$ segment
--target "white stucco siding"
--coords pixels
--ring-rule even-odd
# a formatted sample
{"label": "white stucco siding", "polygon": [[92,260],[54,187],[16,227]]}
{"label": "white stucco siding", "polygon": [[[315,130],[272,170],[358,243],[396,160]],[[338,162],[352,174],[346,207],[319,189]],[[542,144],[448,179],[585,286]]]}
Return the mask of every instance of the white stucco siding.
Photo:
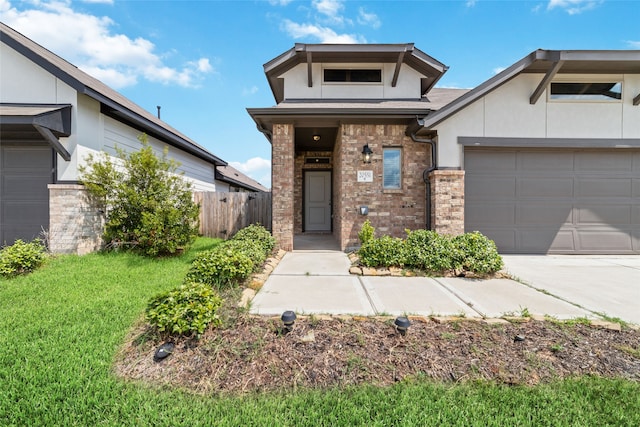
{"label": "white stucco siding", "polygon": [[530,74],[521,76],[508,82],[497,90],[488,94],[483,101],[485,109],[484,114],[485,132],[483,136],[518,137],[524,136],[533,137],[545,137],[545,116],[546,112],[545,103],[540,100],[534,105],[529,104],[530,95],[534,92],[542,77]]}
{"label": "white stucco siding", "polygon": [[[355,63],[350,64],[315,63],[312,66],[312,87],[308,87],[308,69],[306,64],[300,64],[280,76],[284,81],[284,99],[420,99],[420,74],[409,66],[403,65],[395,88],[391,85],[396,64],[384,64],[380,63],[362,64]],[[357,84],[339,83],[323,83],[323,71],[326,68],[353,69],[382,69],[382,83],[361,83]]]}
{"label": "white stucco siding", "polygon": [[533,106],[529,103],[530,96],[544,76],[543,74],[521,74],[453,115],[435,126],[438,136],[438,166],[443,167],[461,167],[463,163],[462,155],[463,149],[458,143],[458,137],[550,138],[640,138],[640,106],[632,106],[632,100],[640,91],[640,75],[562,75],[562,81],[572,80],[583,81],[591,79],[595,81],[611,80],[623,82],[623,100],[602,102],[586,101],[558,101],[548,100],[546,90]]}
{"label": "white stucco siding", "polygon": [[2,68],[0,74],[0,102],[7,103],[58,103],[57,92],[56,78],[28,59],[3,43],[0,43],[0,55],[2,58]]}

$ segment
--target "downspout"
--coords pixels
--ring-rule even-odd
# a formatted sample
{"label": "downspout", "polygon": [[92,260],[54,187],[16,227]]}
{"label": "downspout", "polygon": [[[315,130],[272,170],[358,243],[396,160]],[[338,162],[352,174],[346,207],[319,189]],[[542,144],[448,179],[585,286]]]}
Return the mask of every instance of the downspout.
{"label": "downspout", "polygon": [[273,133],[262,125],[261,123],[257,123],[256,126],[258,130],[259,131],[264,134],[264,135],[270,143],[272,143],[272,139]]}
{"label": "downspout", "polygon": [[437,169],[437,158],[436,143],[433,138],[421,138],[416,135],[417,130],[423,126],[424,120],[416,117],[417,125],[419,126],[413,128],[408,134],[413,141],[419,143],[425,143],[430,145],[431,153],[431,165],[423,171],[423,180],[426,186],[426,192],[425,196],[426,200],[426,207],[425,211],[426,221],[425,227],[428,231],[432,229],[431,218],[431,212],[432,208],[431,199],[431,187],[429,179],[429,174],[433,171]]}

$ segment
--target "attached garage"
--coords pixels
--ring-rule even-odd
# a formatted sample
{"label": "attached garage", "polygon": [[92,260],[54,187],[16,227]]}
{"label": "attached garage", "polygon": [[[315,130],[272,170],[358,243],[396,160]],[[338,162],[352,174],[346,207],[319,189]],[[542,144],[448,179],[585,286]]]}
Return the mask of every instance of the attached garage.
{"label": "attached garage", "polygon": [[49,228],[49,203],[48,184],[53,182],[53,149],[45,142],[30,141],[10,142],[2,141],[0,145],[0,242],[2,246],[13,243],[17,239],[29,241],[40,236],[41,231]]}
{"label": "attached garage", "polygon": [[494,240],[502,253],[618,254],[640,253],[640,148],[528,148],[522,147],[476,148],[467,145],[464,150],[465,190],[465,231],[477,230]]}

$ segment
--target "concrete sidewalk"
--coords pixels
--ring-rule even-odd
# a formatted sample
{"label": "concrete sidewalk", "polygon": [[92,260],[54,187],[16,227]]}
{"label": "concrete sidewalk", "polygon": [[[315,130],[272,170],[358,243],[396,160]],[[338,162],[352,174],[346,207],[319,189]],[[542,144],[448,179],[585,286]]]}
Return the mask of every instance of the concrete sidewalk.
{"label": "concrete sidewalk", "polygon": [[530,314],[549,315],[561,319],[580,317],[596,317],[594,313],[563,300],[538,291],[515,281],[506,279],[476,280],[460,278],[446,278],[357,276],[348,274],[350,263],[346,254],[339,251],[320,251],[306,250],[287,253],[251,302],[251,313],[266,315],[278,315],[287,310],[293,310],[300,314],[399,315],[403,314],[426,315],[463,315],[467,317],[500,317],[504,315],[519,315],[526,310]]}

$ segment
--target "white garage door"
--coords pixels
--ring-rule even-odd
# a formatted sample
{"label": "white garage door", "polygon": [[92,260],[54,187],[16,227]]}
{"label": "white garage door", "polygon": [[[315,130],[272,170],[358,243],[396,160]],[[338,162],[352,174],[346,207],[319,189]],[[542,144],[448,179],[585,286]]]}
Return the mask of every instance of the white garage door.
{"label": "white garage door", "polygon": [[495,241],[502,253],[544,253],[609,254],[640,253],[640,150],[518,149],[481,149],[465,148],[465,231],[478,230]]}

